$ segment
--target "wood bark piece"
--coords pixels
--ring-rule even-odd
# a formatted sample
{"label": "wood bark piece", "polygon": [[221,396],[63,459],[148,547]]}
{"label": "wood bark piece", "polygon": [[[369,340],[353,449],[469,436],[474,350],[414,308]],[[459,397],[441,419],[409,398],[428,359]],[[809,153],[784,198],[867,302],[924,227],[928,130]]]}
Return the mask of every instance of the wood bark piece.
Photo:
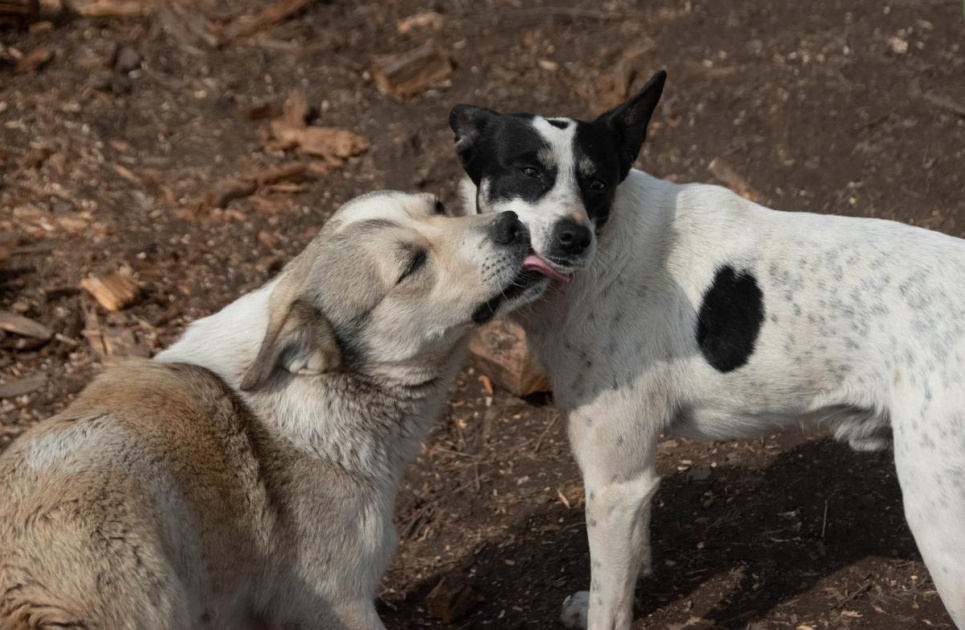
{"label": "wood bark piece", "polygon": [[206,198],[207,206],[218,208],[226,208],[232,201],[253,195],[261,187],[274,185],[286,182],[296,183],[311,179],[315,174],[306,164],[294,162],[282,165],[278,167],[254,171],[242,176],[222,180],[215,184],[209,192]]}
{"label": "wood bark piece", "polygon": [[0,311],[0,329],[12,333],[22,336],[45,340],[49,340],[53,337],[54,333],[51,329],[44,325],[18,314],[7,311]]}
{"label": "wood bark piece", "polygon": [[278,0],[276,3],[266,8],[252,19],[240,18],[227,27],[223,41],[229,41],[254,34],[279,22],[285,20],[313,4],[317,0]]}
{"label": "wood bark piece", "polygon": [[35,72],[43,67],[52,61],[54,57],[54,53],[49,49],[43,46],[38,46],[22,56],[17,62],[15,72],[21,74]]}
{"label": "wood bark piece", "polygon": [[244,176],[247,180],[256,182],[260,186],[266,186],[286,182],[301,182],[312,178],[313,174],[307,164],[294,162],[282,165],[278,167],[274,168],[256,171]]}
{"label": "wood bark piece", "polygon": [[133,278],[124,274],[115,273],[102,276],[91,276],[81,281],[81,286],[95,298],[99,304],[109,311],[119,311],[134,303],[141,295],[141,288]]}
{"label": "wood bark piece", "polygon": [[132,331],[126,327],[118,326],[102,326],[95,310],[90,309],[86,311],[84,335],[91,347],[93,354],[106,365],[115,364],[126,358],[138,357],[145,358],[150,356],[150,350],[138,344]]}
{"label": "wood bark piece", "polygon": [[43,374],[28,376],[15,381],[4,383],[0,383],[0,399],[6,399],[18,397],[33,392],[42,387],[47,383],[48,379],[47,375]]}
{"label": "wood bark piece", "polygon": [[303,128],[307,126],[309,117],[311,114],[311,106],[306,92],[301,89],[296,89],[291,92],[285,102],[283,111],[282,122],[289,127],[298,128]]}
{"label": "wood bark piece", "polygon": [[167,1],[156,3],[156,14],[160,23],[166,32],[173,37],[186,52],[199,56],[204,54],[205,49],[215,49],[221,46],[221,41],[213,32],[213,25],[203,14],[195,8],[184,6],[176,2]]}
{"label": "wood bark piece", "polygon": [[449,75],[453,69],[449,57],[442,51],[437,49],[433,41],[429,40],[420,47],[400,54],[383,57],[375,61],[372,73],[376,85],[381,92],[401,99],[416,94],[435,82]]}
{"label": "wood bark piece", "polygon": [[36,18],[39,12],[39,2],[36,0],[0,0],[0,27],[9,26],[20,26],[30,22]]}
{"label": "wood bark piece", "polygon": [[423,11],[402,19],[397,22],[397,29],[400,34],[407,34],[415,29],[429,28],[436,31],[441,30],[444,24],[444,18],[442,14],[434,11]]}
{"label": "wood bark piece", "polygon": [[282,124],[276,124],[282,121],[273,121],[272,126],[272,133],[284,149],[294,149],[302,153],[320,158],[337,167],[347,158],[363,153],[371,144],[367,138],[344,129],[325,127],[313,127],[295,128]]}
{"label": "wood bark piece", "polygon": [[527,344],[525,331],[517,324],[507,321],[496,321],[482,327],[470,338],[469,350],[480,372],[488,376],[495,385],[519,397],[552,390],[549,380],[543,371],[535,364]]}
{"label": "wood bark piece", "polygon": [[463,578],[455,576],[445,576],[426,597],[426,608],[431,615],[448,624],[458,620],[470,612],[479,602],[478,597]]}
{"label": "wood bark piece", "polygon": [[255,193],[258,187],[257,182],[238,179],[228,179],[217,182],[208,193],[206,200],[208,206],[215,208],[226,208],[232,201],[244,198]]}
{"label": "wood bark piece", "polygon": [[145,14],[151,10],[154,3],[143,0],[96,0],[92,1],[80,0],[74,0],[68,3],[74,12],[84,17],[101,18],[124,17],[135,17]]}
{"label": "wood bark piece", "polygon": [[714,158],[708,165],[708,171],[722,182],[741,196],[755,203],[761,201],[761,194],[755,189],[740,175],[735,171],[721,158]]}
{"label": "wood bark piece", "polygon": [[368,139],[345,129],[309,126],[307,122],[312,113],[307,94],[301,89],[292,91],[286,100],[282,116],[270,122],[271,137],[267,143],[270,149],[277,150],[296,150],[302,153],[324,159],[326,163],[332,166],[338,166],[347,158],[361,154],[369,148],[371,143]]}

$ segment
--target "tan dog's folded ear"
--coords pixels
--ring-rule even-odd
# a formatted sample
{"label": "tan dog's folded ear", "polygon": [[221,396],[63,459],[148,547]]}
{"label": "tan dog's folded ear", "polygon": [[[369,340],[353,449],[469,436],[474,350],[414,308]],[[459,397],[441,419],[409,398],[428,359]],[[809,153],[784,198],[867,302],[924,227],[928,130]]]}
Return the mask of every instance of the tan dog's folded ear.
{"label": "tan dog's folded ear", "polygon": [[256,359],[244,375],[241,384],[242,391],[251,391],[263,387],[270,379],[276,368],[281,368],[292,374],[305,376],[316,375],[337,369],[341,362],[341,353],[333,327],[323,313],[314,306],[300,299],[274,310],[270,317],[268,329]]}

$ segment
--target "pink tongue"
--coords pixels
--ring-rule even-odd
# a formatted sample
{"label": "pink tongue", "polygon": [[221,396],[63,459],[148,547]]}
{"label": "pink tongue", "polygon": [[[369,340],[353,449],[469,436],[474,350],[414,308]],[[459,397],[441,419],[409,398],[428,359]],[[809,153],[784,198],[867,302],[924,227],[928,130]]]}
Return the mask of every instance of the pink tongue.
{"label": "pink tongue", "polygon": [[523,262],[523,269],[536,271],[547,277],[564,282],[568,282],[569,278],[551,267],[551,266],[542,259],[534,254],[529,254]]}

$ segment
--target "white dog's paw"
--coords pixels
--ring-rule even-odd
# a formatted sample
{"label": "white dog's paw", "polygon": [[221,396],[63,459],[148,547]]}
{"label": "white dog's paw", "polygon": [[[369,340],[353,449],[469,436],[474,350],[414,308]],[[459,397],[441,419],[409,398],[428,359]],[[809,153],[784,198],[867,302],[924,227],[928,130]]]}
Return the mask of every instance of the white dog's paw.
{"label": "white dog's paw", "polygon": [[589,591],[582,591],[568,597],[564,600],[561,618],[562,623],[568,628],[574,628],[583,630],[587,628],[588,623]]}

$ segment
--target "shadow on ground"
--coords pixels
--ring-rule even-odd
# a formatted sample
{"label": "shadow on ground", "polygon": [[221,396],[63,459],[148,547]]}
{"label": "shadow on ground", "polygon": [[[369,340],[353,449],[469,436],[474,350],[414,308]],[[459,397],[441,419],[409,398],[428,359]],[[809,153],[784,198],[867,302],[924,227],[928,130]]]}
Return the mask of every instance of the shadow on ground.
{"label": "shadow on ground", "polygon": [[[874,619],[874,604],[883,596],[878,584],[892,578],[888,572],[920,558],[903,517],[899,489],[890,453],[864,454],[827,440],[806,442],[776,455],[760,468],[721,463],[715,467],[701,465],[664,475],[653,516],[654,574],[637,585],[636,627],[662,627],[700,617],[693,627],[745,628],[766,617],[770,628],[779,608],[804,596],[824,601],[827,616],[845,614],[851,622],[843,627],[881,628],[882,618]],[[554,502],[532,512],[506,541],[490,541],[464,562],[474,571],[473,585],[485,602],[469,618],[448,628],[492,627],[520,628],[553,627],[563,597],[589,585],[589,555],[581,513]],[[907,596],[927,600],[920,616],[891,620],[889,627],[940,627],[948,622],[926,576],[919,576]],[[441,576],[437,573],[412,589],[396,611],[386,611],[390,628],[395,617],[403,608],[418,607]],[[858,577],[859,586],[835,588],[835,579],[859,563],[865,575]],[[858,561],[877,558],[872,567]],[[807,621],[792,614],[791,623]],[[846,575],[852,586],[856,576]]]}

